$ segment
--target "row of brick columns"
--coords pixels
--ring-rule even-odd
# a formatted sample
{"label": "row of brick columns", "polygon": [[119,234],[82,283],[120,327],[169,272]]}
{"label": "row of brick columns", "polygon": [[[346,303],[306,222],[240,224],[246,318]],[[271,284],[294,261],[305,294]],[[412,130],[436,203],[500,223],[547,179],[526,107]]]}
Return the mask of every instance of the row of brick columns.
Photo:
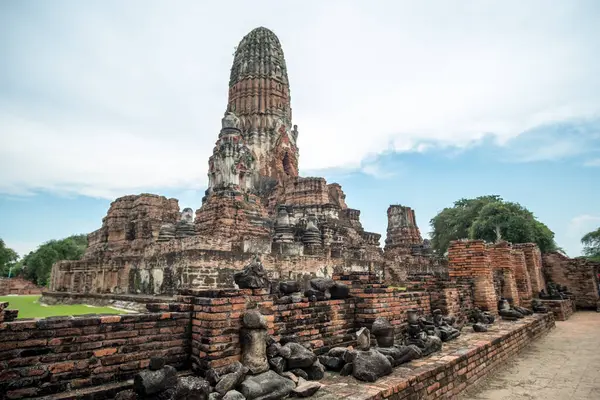
{"label": "row of brick columns", "polygon": [[[489,245],[482,240],[459,240],[451,242],[448,251],[448,267],[450,279],[465,284],[471,285],[473,289],[473,302],[474,306],[493,313],[497,313],[498,295],[508,299],[515,305],[530,307],[531,301],[544,286],[541,270],[541,256],[539,250],[535,244],[521,244],[514,247],[509,243],[504,241]],[[503,282],[501,292],[497,294],[494,282],[494,273],[501,275]],[[533,283],[530,276],[534,276]]]}

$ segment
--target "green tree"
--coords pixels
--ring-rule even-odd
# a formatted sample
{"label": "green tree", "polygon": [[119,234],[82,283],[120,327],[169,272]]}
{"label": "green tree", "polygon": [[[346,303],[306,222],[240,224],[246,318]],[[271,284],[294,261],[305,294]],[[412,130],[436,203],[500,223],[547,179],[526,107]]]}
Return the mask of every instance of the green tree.
{"label": "green tree", "polygon": [[582,237],[581,242],[584,246],[583,252],[585,256],[600,261],[600,227],[594,231],[589,232]]}
{"label": "green tree", "polygon": [[45,286],[48,282],[50,276],[52,265],[56,262],[62,260],[79,260],[83,255],[87,246],[87,235],[74,235],[64,239],[48,241],[40,246],[33,252],[24,257],[23,264],[26,277],[40,285]]}
{"label": "green tree", "polygon": [[0,276],[4,277],[8,276],[10,270],[13,268],[11,275],[14,275],[15,271],[15,266],[19,258],[18,254],[12,249],[7,247],[4,241],[0,237]]}
{"label": "green tree", "polygon": [[519,204],[505,201],[499,196],[495,195],[477,197],[473,199],[462,199],[455,202],[453,207],[444,209],[430,221],[433,230],[432,235],[432,247],[441,254],[447,251],[450,241],[460,239],[481,239],[492,242],[500,238],[513,243],[521,243],[532,242],[537,243],[542,252],[556,251],[558,249],[554,240],[554,233],[545,225],[537,220],[531,212]]}

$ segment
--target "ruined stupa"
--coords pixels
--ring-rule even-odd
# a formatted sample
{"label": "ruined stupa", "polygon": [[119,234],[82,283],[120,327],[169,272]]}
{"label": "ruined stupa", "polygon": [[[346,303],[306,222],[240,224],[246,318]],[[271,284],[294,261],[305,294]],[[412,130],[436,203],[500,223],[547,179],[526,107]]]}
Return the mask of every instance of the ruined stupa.
{"label": "ruined stupa", "polygon": [[[330,276],[335,271],[345,270],[381,272],[386,262],[380,244],[381,234],[364,231],[360,219],[360,211],[347,207],[341,186],[318,177],[299,177],[298,172],[299,151],[297,146],[298,128],[292,122],[290,87],[285,59],[280,41],[272,31],[260,26],[244,36],[236,50],[230,75],[228,100],[213,152],[208,161],[208,188],[192,222],[189,208],[180,214],[178,200],[150,194],[120,197],[112,203],[100,229],[88,235],[89,246],[82,260],[58,262],[52,269],[51,291],[144,294],[172,294],[183,288],[233,287],[232,273],[248,264],[254,255],[259,255],[273,279],[300,279],[304,276]],[[420,245],[421,239],[412,214],[408,211],[411,229],[396,223],[397,213],[391,214],[388,244]]]}

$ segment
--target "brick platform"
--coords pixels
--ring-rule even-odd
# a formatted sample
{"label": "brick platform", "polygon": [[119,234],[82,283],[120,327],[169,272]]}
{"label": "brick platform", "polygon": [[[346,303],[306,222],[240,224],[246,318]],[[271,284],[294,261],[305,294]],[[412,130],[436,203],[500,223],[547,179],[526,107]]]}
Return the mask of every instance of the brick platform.
{"label": "brick platform", "polygon": [[560,321],[565,321],[569,319],[575,310],[575,303],[570,299],[563,300],[541,300],[542,304],[550,309],[554,313],[555,320]]}
{"label": "brick platform", "polygon": [[373,383],[361,382],[351,377],[342,377],[337,374],[327,373],[325,379],[320,381],[325,385],[312,399],[329,400],[349,399],[356,400],[395,399],[421,399],[456,398],[458,394],[494,370],[525,347],[550,331],[555,326],[553,314],[535,314],[517,322],[501,321],[493,325],[488,333],[475,333],[465,328],[462,335],[455,340],[444,344],[442,351],[424,359],[416,360],[394,369],[392,374]]}

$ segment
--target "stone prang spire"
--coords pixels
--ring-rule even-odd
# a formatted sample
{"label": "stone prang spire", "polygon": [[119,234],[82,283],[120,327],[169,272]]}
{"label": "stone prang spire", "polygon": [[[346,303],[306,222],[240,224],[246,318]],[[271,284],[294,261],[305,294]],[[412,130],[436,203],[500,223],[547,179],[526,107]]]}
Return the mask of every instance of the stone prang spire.
{"label": "stone prang spire", "polygon": [[277,36],[267,28],[260,27],[253,30],[244,37],[236,48],[229,84],[229,95],[226,116],[223,120],[223,127],[209,162],[209,194],[217,190],[253,191],[264,185],[266,181],[281,182],[290,177],[298,177],[298,149],[296,144],[298,133],[297,127],[291,124],[290,92],[286,65],[282,48]]}

